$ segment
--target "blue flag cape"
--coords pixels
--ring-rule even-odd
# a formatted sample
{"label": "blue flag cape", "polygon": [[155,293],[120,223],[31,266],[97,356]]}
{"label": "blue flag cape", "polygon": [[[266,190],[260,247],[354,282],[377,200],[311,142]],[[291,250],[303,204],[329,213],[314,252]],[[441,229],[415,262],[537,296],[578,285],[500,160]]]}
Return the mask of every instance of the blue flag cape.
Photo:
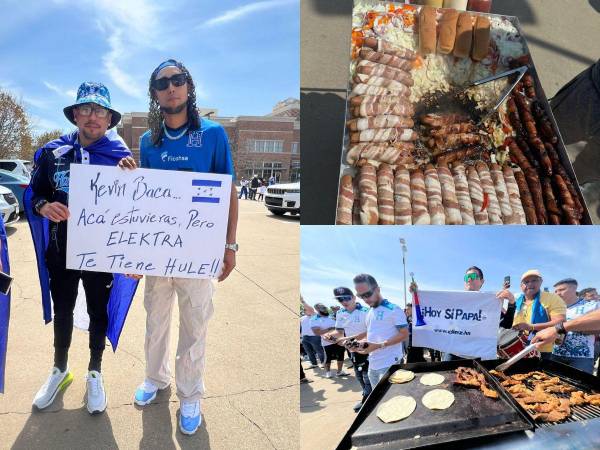
{"label": "blue flag cape", "polygon": [[[24,207],[31,231],[35,250],[42,297],[43,315],[45,323],[49,323],[52,319],[51,314],[51,302],[48,271],[45,261],[45,254],[49,240],[49,220],[34,214],[32,205],[33,191],[29,185],[24,194]],[[113,281],[108,304],[108,326],[106,334],[115,352],[121,332],[138,284],[138,280],[131,279],[122,274],[113,274]],[[132,154],[119,136],[115,134],[109,134],[84,149],[89,152],[90,164],[116,166],[120,159]],[[34,158],[35,163],[44,150],[53,150],[66,145],[72,146],[72,151],[76,152],[76,160],[81,162],[81,147],[78,143],[78,132],[76,131],[50,142],[36,151]]]}
{"label": "blue flag cape", "polygon": [[[4,295],[0,293],[0,393],[4,393],[4,379],[6,360],[6,355],[8,336],[8,331],[10,315],[10,290],[8,295]],[[5,274],[10,274],[10,272],[6,234],[2,216],[0,213],[0,241],[2,249],[1,248],[0,256]]]}

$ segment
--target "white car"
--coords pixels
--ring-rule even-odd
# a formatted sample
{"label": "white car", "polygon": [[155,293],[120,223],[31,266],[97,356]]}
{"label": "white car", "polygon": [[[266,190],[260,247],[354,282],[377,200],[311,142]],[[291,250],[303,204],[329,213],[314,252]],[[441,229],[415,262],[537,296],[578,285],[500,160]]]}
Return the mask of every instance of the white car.
{"label": "white car", "polygon": [[2,218],[5,225],[8,225],[18,221],[19,219],[19,214],[20,210],[18,201],[16,197],[11,190],[3,186],[0,186],[0,213],[2,214]]}
{"label": "white car", "polygon": [[32,162],[27,160],[15,159],[0,159],[0,170],[4,170],[20,176],[23,176],[29,179],[31,178]]}
{"label": "white car", "polygon": [[293,215],[300,214],[300,182],[285,184],[277,184],[269,186],[264,199],[265,205],[270,212],[276,215],[282,215],[287,212],[291,213]]}

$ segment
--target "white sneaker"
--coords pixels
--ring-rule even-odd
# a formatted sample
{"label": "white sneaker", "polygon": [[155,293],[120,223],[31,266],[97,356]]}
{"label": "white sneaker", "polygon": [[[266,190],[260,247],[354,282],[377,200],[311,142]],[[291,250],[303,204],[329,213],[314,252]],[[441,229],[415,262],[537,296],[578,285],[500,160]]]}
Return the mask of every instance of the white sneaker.
{"label": "white sneaker", "polygon": [[350,374],[342,370],[343,371],[338,371],[336,374],[337,377],[349,376]]}
{"label": "white sneaker", "polygon": [[157,397],[158,388],[155,384],[148,380],[146,380],[140,385],[139,385],[135,393],[134,400],[136,404],[140,406],[144,406],[149,404]]}
{"label": "white sneaker", "polygon": [[201,423],[201,418],[200,401],[190,402],[180,401],[180,410],[179,427],[182,433],[189,435],[193,435],[197,430]]}
{"label": "white sneaker", "polygon": [[33,400],[33,405],[39,409],[43,409],[51,405],[59,392],[69,386],[73,379],[73,374],[67,369],[62,373],[58,368],[53,367],[52,372],[44,384],[39,390]]}
{"label": "white sneaker", "polygon": [[327,371],[325,375],[325,378],[333,378],[334,374],[333,375],[333,371]]}
{"label": "white sneaker", "polygon": [[102,413],[106,409],[107,403],[107,398],[103,384],[102,375],[96,371],[89,371],[87,378],[87,409],[90,414]]}

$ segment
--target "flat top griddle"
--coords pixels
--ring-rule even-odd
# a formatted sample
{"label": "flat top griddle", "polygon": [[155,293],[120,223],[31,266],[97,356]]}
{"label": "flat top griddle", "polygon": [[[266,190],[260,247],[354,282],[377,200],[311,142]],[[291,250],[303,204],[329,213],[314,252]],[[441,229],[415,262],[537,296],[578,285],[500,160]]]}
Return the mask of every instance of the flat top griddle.
{"label": "flat top griddle", "polygon": [[[382,449],[393,448],[415,448],[452,442],[472,438],[524,430],[533,428],[533,424],[525,413],[515,407],[505,392],[492,383],[491,376],[473,360],[431,363],[420,363],[392,366],[367,400],[343,441],[338,448]],[[417,401],[417,408],[408,418],[398,422],[385,424],[376,416],[377,406],[397,395],[410,395]],[[473,367],[485,375],[490,383],[490,387],[500,393],[497,400],[485,397],[479,389],[470,389],[453,383],[455,369],[460,366]],[[455,402],[447,410],[430,410],[423,405],[421,400],[424,394],[434,389],[447,389],[455,395]],[[408,383],[400,384],[391,384],[387,379],[398,368],[415,371],[415,379]],[[421,375],[431,372],[439,373],[446,378],[443,384],[435,386],[426,386],[420,383]]]}
{"label": "flat top griddle", "polygon": [[[526,358],[519,361],[509,368],[505,373],[508,375],[538,371],[543,372],[551,376],[559,377],[561,381],[574,387],[588,394],[600,392],[600,379],[592,375],[555,361],[536,358]],[[560,423],[588,420],[600,418],[600,407],[591,405],[579,405],[575,406],[571,405],[571,416],[560,422],[547,422],[535,421],[537,427],[550,427]],[[505,360],[496,360],[480,361],[481,365],[490,371]],[[511,402],[525,414],[530,415],[529,411],[522,408],[520,404],[514,400],[511,395]],[[569,398],[570,394],[560,394],[553,394],[563,398]]]}

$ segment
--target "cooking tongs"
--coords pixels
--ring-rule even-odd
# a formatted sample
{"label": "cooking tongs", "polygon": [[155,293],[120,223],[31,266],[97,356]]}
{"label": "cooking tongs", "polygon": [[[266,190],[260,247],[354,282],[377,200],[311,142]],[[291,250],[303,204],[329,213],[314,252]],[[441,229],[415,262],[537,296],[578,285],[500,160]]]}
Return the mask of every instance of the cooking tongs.
{"label": "cooking tongs", "polygon": [[504,371],[521,359],[531,352],[537,348],[535,344],[530,344],[521,351],[511,358],[505,362],[496,367],[495,370],[500,371]]}
{"label": "cooking tongs", "polygon": [[521,79],[524,75],[528,69],[527,66],[523,66],[504,72],[487,77],[479,80],[466,87],[463,91],[465,91],[470,88],[474,87],[509,76],[514,74],[518,74],[515,79],[507,90],[503,94],[493,108],[489,111],[479,120],[479,124],[483,123],[486,119],[492,115],[497,109],[506,99],[510,94],[516,85]]}

